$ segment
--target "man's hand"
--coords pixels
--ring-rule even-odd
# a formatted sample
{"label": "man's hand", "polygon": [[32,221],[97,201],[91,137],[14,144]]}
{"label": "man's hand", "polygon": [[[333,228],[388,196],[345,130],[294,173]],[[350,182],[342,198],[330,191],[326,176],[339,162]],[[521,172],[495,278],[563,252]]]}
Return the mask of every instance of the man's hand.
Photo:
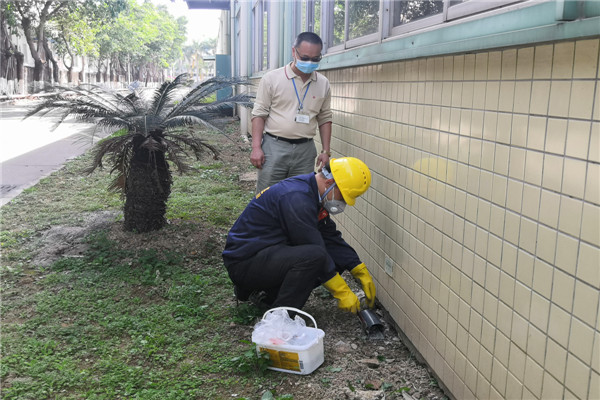
{"label": "man's hand", "polygon": [[261,148],[253,148],[251,153],[250,160],[253,166],[254,166],[259,169],[261,169],[265,161],[264,153]]}
{"label": "man's hand", "polygon": [[319,173],[321,170],[326,164],[329,160],[329,157],[327,153],[322,153],[317,157],[316,164],[315,164],[318,168]]}
{"label": "man's hand", "polygon": [[374,306],[376,294],[376,289],[371,276],[367,268],[363,262],[350,271],[353,276],[360,281],[367,300],[366,303],[369,308],[371,308]]}

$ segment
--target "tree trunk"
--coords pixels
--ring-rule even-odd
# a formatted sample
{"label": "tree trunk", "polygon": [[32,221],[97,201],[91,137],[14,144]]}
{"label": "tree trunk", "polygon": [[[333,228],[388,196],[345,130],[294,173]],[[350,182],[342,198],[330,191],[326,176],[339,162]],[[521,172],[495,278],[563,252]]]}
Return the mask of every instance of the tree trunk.
{"label": "tree trunk", "polygon": [[85,61],[86,57],[82,57],[82,62],[81,69],[79,73],[79,84],[84,83],[85,81],[85,76],[84,72],[85,68]]}
{"label": "tree trunk", "polygon": [[[138,145],[135,149],[126,181],[126,199],[124,207],[124,230],[129,231],[134,231],[139,233],[162,229],[166,223],[166,203],[170,194],[172,179],[170,171],[163,152],[157,151],[150,152],[148,149],[142,148]],[[140,141],[146,139],[141,137]]]}
{"label": "tree trunk", "polygon": [[36,83],[42,81],[44,64],[37,50],[32,37],[31,26],[31,21],[27,18],[22,18],[22,24],[23,28],[25,37],[31,54],[34,59],[33,82],[34,80],[34,91]]}
{"label": "tree trunk", "polygon": [[52,67],[52,76],[54,83],[58,84],[59,82],[59,67],[57,62],[54,57],[47,40],[44,36],[43,47],[46,55],[46,59],[51,61]]}

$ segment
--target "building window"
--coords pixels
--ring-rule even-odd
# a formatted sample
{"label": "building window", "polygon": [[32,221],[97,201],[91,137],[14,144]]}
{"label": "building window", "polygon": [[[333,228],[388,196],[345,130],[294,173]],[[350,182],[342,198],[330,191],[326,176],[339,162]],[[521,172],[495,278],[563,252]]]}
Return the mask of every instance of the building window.
{"label": "building window", "polygon": [[319,35],[321,35],[321,0],[302,0],[301,7],[301,32],[306,31],[317,33]]}
{"label": "building window", "polygon": [[[358,46],[379,41],[386,38],[411,32],[427,27],[441,24],[448,21],[516,3],[523,0],[489,0],[485,1],[477,0],[324,0],[317,6],[321,12],[322,23],[319,21],[320,34],[325,43],[325,52],[332,53]],[[306,12],[306,26],[310,25],[310,14]],[[315,1],[315,19],[318,14]],[[319,33],[316,22],[314,32]],[[308,9],[308,4],[313,2],[305,0]]]}
{"label": "building window", "polygon": [[265,70],[268,68],[268,59],[269,55],[268,48],[269,41],[268,32],[269,23],[268,0],[256,0],[253,5],[253,67],[253,71],[257,72]]}

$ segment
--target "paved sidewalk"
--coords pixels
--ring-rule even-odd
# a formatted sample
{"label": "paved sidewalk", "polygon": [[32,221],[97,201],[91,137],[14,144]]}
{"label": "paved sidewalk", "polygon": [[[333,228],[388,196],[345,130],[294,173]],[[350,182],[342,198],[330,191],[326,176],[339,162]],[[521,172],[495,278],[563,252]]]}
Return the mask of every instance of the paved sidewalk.
{"label": "paved sidewalk", "polygon": [[84,153],[91,147],[92,143],[89,137],[83,138],[77,134],[72,136],[64,138],[1,163],[0,166],[0,206],[4,205],[23,191],[39,182],[39,180],[62,168],[67,161]]}

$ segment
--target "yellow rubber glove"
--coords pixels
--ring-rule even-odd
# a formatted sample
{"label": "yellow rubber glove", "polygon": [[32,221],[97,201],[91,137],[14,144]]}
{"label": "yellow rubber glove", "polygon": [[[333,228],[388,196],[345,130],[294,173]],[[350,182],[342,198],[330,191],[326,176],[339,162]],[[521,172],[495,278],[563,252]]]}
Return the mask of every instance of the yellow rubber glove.
{"label": "yellow rubber glove", "polygon": [[350,271],[353,276],[360,281],[361,284],[366,297],[366,303],[370,309],[374,306],[376,294],[376,289],[371,276],[367,268],[363,262]]}
{"label": "yellow rubber glove", "polygon": [[337,272],[335,276],[323,284],[324,287],[329,290],[336,299],[338,299],[338,308],[342,310],[351,312],[355,315],[360,309],[360,302],[357,296],[353,293],[344,280]]}

